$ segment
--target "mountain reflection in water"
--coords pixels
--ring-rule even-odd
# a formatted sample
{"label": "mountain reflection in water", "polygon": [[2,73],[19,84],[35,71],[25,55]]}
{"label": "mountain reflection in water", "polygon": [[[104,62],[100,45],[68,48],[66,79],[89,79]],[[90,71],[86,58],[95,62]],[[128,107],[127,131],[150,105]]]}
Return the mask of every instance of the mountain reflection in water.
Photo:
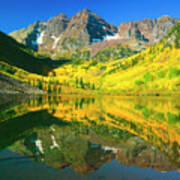
{"label": "mountain reflection in water", "polygon": [[[180,168],[180,99],[176,98],[151,98],[149,97],[129,98],[101,96],[97,97],[86,97],[65,95],[63,96],[44,96],[15,105],[10,105],[3,109],[3,105],[0,106],[0,151],[0,169],[5,168],[4,172],[8,171],[11,162],[19,161],[18,157],[24,162],[29,162],[39,164],[37,169],[42,169],[40,165],[53,168],[55,177],[61,172],[61,179],[68,179],[69,175],[75,173],[78,179],[95,179],[94,173],[100,173],[96,179],[105,179],[109,178],[113,179],[134,179],[138,178],[134,176],[130,177],[130,170],[133,166],[133,171],[138,177],[138,171],[143,174],[139,177],[146,179],[167,178],[180,179],[180,175],[178,171]],[[0,178],[5,176],[0,171]],[[114,172],[117,167],[118,172]],[[12,166],[14,169],[16,163]]]}

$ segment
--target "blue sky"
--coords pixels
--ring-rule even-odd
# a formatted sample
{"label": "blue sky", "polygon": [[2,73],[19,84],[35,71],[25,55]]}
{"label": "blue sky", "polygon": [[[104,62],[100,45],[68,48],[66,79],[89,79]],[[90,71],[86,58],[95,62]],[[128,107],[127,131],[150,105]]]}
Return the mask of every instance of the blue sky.
{"label": "blue sky", "polygon": [[0,13],[0,30],[6,33],[8,33],[21,28],[26,27],[31,24],[37,20],[47,20],[51,17],[63,12],[70,17],[74,15],[80,10],[87,8],[93,11],[102,17],[108,22],[112,23],[118,26],[122,22],[147,18],[155,18],[159,17],[163,15],[168,15],[180,18],[180,0],[119,0],[1,0]]}

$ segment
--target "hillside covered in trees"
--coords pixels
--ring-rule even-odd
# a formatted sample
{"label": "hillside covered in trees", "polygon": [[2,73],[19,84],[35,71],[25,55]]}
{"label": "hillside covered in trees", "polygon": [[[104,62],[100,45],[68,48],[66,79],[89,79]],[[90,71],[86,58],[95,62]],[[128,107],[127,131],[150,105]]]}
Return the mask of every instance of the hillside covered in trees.
{"label": "hillside covered in trees", "polygon": [[25,46],[18,43],[1,32],[0,36],[1,40],[0,55],[0,72],[4,74],[44,90],[50,93],[78,93],[95,94],[99,93],[104,94],[131,95],[150,95],[173,94],[178,94],[180,87],[180,24],[178,23],[170,30],[169,34],[158,43],[138,53],[134,54],[131,50],[125,49],[121,46],[113,46],[103,50],[90,60],[81,60],[78,58],[71,61],[63,61],[66,63],[59,63],[51,60],[40,58],[39,55],[31,50],[25,48]]}

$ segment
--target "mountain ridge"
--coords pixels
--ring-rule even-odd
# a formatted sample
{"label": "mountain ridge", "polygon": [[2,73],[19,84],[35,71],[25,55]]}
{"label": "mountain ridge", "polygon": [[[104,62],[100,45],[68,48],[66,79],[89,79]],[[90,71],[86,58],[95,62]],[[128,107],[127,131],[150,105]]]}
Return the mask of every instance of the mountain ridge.
{"label": "mountain ridge", "polygon": [[[147,48],[140,52],[132,51],[127,44],[120,44],[118,45],[108,44],[100,50],[102,51],[89,60],[79,56],[75,57],[75,60],[69,61],[61,66],[57,65],[57,61],[50,61],[55,63],[50,70],[46,70],[47,76],[46,78],[41,76],[41,79],[30,74],[28,77],[30,84],[36,85],[40,82],[41,88],[43,82],[43,87],[50,92],[57,86],[58,91],[69,93],[69,92],[78,93],[84,92],[91,93],[101,93],[123,95],[157,95],[172,94],[177,95],[180,88],[179,84],[180,72],[179,60],[180,36],[180,23],[177,23],[177,19],[171,19],[171,17],[163,17],[158,20],[154,20],[154,26],[151,20],[146,20],[138,22],[137,25],[134,23],[128,23],[133,27],[125,37],[127,40],[130,36],[130,40],[124,42],[131,43],[139,43],[143,41]],[[88,12],[84,11],[78,14],[68,26],[72,27],[71,31],[76,33],[67,33],[70,37],[63,37],[56,42],[58,47],[61,48],[62,38],[67,38],[67,40],[71,40],[71,44],[66,44],[69,48],[74,47],[78,48],[80,46],[75,46],[78,41],[81,43],[87,43],[78,38],[72,39],[72,35],[76,37],[85,36],[81,34],[81,29],[86,36],[90,40],[86,27],[89,22],[87,13]],[[15,47],[11,43],[7,44],[10,41],[7,42],[2,39],[3,45],[0,50],[1,59],[13,66],[17,66],[26,70],[32,72],[32,64],[31,59],[27,59],[24,55],[22,61],[15,61],[19,57],[13,58],[17,54],[13,51],[18,50],[14,42]],[[153,32],[163,32],[164,36],[162,39],[158,36],[147,36],[146,32],[150,29]],[[42,75],[40,65],[34,72]],[[91,46],[85,47],[88,54]],[[166,32],[174,23],[176,23],[173,27],[170,31]],[[113,36],[108,35],[109,40],[111,43]],[[10,47],[11,53],[7,52],[6,47]],[[28,67],[30,62],[31,66],[30,69],[25,68],[25,64]],[[21,46],[20,51],[26,46],[18,44]],[[21,73],[16,73],[17,76],[21,78]],[[102,29],[104,21],[99,24]],[[64,15],[60,15],[60,18],[67,18]],[[146,28],[150,23],[152,28],[150,28]],[[97,20],[100,17],[92,17]],[[51,51],[52,55],[57,51]],[[108,31],[104,31],[101,33],[108,33]],[[76,52],[83,50],[79,48]],[[145,26],[141,24],[149,23]],[[159,38],[158,42],[156,42],[156,38]],[[146,44],[146,39],[148,39],[148,44]],[[49,41],[49,46],[53,46],[52,45]],[[54,35],[50,33],[51,38]],[[67,54],[70,60],[71,56]],[[83,19],[79,19],[79,15]],[[160,25],[156,23],[160,21]],[[11,41],[16,42],[12,38]],[[11,58],[10,61],[6,58]],[[62,31],[66,32],[67,29]],[[10,54],[13,57],[9,57]],[[23,79],[27,78],[23,76]],[[122,32],[127,32],[127,30]]]}
{"label": "mountain ridge", "polygon": [[36,50],[39,54],[47,55],[54,59],[58,59],[64,57],[72,58],[72,54],[81,54],[85,53],[89,57],[79,56],[85,59],[89,59],[95,55],[100,51],[110,46],[120,45],[127,46],[135,51],[140,51],[161,40],[176,23],[179,22],[179,19],[168,16],[163,16],[159,18],[152,20],[147,18],[143,20],[124,22],[117,27],[107,22],[101,17],[92,11],[87,9],[83,9],[76,14],[70,18],[63,13],[59,14],[51,18],[46,22],[41,21],[37,22],[39,27],[33,30],[31,26],[22,32],[22,30],[20,30],[10,33],[11,36],[31,49]]}

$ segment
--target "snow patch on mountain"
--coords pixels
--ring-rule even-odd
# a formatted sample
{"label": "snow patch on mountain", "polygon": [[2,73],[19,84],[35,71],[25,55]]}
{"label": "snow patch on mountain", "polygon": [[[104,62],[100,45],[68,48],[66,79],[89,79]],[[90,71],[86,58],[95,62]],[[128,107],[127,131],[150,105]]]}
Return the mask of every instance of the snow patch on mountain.
{"label": "snow patch on mountain", "polygon": [[55,40],[54,41],[54,42],[52,46],[52,49],[55,49],[57,45],[58,41],[59,43],[60,37],[57,37],[53,35],[53,36],[50,37]]}
{"label": "snow patch on mountain", "polygon": [[108,35],[104,37],[104,40],[110,41],[108,40],[114,40],[121,39],[121,38],[117,32],[116,34],[112,35]]}
{"label": "snow patch on mountain", "polygon": [[38,44],[40,45],[43,44],[43,39],[45,32],[45,31],[44,31],[39,34],[38,32],[37,37],[37,41],[36,39],[37,43]]}
{"label": "snow patch on mountain", "polygon": [[114,40],[121,39],[121,38],[117,32],[116,34],[110,35],[106,35],[101,38],[103,39],[98,38],[100,39],[93,38],[95,39],[92,39],[92,42],[101,42],[106,40],[107,41]]}
{"label": "snow patch on mountain", "polygon": [[107,27],[105,26],[102,27],[104,28],[102,29],[107,30]]}

